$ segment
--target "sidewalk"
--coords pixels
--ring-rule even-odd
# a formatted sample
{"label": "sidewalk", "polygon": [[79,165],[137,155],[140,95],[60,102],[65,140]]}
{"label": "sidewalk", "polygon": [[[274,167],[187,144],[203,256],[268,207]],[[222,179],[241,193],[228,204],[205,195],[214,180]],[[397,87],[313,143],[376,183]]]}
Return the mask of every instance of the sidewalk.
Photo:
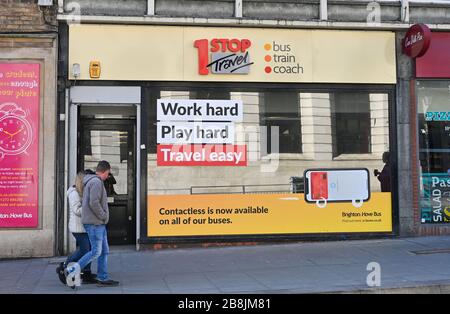
{"label": "sidewalk", "polygon": [[[47,258],[0,261],[0,293],[63,293],[67,294],[174,293],[297,293],[330,292],[425,292],[450,293],[450,236],[378,240],[301,243],[278,244],[234,247],[178,249],[136,252],[129,248],[112,247],[109,259],[109,269],[112,278],[121,282],[119,287],[98,287],[94,285],[83,285],[77,290],[73,290],[61,284],[55,272],[56,265],[64,258]],[[369,272],[366,268],[369,262],[378,262],[381,267],[381,287],[369,288],[365,282]],[[388,290],[391,288],[403,288],[399,290]]]}

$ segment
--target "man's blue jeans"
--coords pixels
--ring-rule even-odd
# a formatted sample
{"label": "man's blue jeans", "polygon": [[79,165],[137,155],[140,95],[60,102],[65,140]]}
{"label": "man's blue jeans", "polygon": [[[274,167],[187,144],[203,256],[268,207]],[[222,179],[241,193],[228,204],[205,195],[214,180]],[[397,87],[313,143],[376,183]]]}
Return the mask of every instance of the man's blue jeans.
{"label": "man's blue jeans", "polygon": [[91,245],[91,250],[82,257],[78,262],[80,269],[85,269],[83,268],[94,260],[98,259],[97,264],[98,262],[97,279],[103,281],[108,280],[107,263],[107,257],[109,253],[109,248],[107,238],[106,225],[97,225],[85,224],[84,226],[89,238]]}

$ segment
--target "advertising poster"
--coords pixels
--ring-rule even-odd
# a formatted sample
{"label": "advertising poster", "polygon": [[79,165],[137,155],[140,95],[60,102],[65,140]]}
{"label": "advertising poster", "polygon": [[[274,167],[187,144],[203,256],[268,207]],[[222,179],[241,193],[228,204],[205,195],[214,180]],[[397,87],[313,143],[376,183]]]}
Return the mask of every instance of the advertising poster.
{"label": "advertising poster", "polygon": [[324,208],[319,207],[312,203],[307,203],[303,194],[247,194],[235,195],[225,194],[203,195],[148,195],[148,228],[147,232],[149,237],[162,236],[226,235],[257,234],[291,234],[314,233],[367,232],[392,232],[391,193],[374,192],[369,200],[357,209],[351,202],[343,203],[330,203]]}
{"label": "advertising poster", "polygon": [[420,201],[421,208],[421,217],[422,223],[446,223],[450,222],[450,175],[446,173],[422,173],[423,194]]}
{"label": "advertising poster", "polygon": [[40,93],[40,64],[12,63],[1,63],[0,68],[0,228],[34,228],[38,226],[38,177],[39,145],[38,141],[39,127]]}
{"label": "advertising poster", "polygon": [[247,152],[246,145],[235,145],[235,122],[242,122],[243,116],[243,101],[223,100],[205,100],[197,99],[193,100],[177,99],[157,99],[157,166],[247,166]]}

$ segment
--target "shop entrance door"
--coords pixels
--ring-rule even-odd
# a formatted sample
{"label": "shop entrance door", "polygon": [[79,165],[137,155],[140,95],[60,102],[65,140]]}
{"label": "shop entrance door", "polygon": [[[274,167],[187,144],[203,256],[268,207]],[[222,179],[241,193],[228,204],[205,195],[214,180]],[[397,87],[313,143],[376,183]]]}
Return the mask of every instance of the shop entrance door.
{"label": "shop entrance door", "polygon": [[97,164],[101,159],[110,162],[112,175],[104,182],[108,197],[108,203],[110,215],[109,222],[107,226],[109,243],[113,245],[135,244],[136,238],[136,213],[135,186],[136,182],[135,169],[135,142],[136,137],[135,126],[135,120],[121,119],[91,119],[81,117],[78,131],[78,171],[82,171],[88,169],[95,170]]}

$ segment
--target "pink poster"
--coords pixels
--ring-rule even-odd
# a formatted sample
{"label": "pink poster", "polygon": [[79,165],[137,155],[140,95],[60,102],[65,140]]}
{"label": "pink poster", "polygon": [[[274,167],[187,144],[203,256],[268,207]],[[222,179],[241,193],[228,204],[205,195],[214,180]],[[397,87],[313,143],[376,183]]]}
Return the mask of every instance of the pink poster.
{"label": "pink poster", "polygon": [[38,224],[39,141],[40,83],[40,64],[10,63],[0,63],[0,228],[36,228]]}

